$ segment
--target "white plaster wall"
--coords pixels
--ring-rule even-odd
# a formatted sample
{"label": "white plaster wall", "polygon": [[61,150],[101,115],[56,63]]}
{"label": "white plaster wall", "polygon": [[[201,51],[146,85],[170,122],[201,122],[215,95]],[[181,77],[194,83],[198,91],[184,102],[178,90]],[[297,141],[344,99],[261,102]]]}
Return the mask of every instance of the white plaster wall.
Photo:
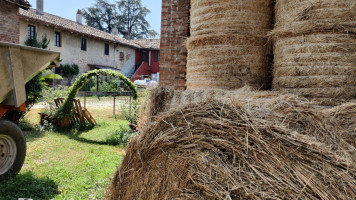
{"label": "white plaster wall", "polygon": [[118,56],[120,51],[123,51],[125,55],[125,59],[119,64],[122,64],[121,73],[126,76],[133,68],[134,71],[135,65],[135,49],[133,48],[123,46],[117,49],[118,51]]}
{"label": "white plaster wall", "polygon": [[[93,38],[89,38],[85,36],[69,32],[65,30],[61,30],[51,26],[47,26],[37,23],[29,22],[24,19],[20,19],[20,44],[24,45],[27,38],[27,32],[28,24],[35,25],[38,38],[39,40],[46,34],[48,39],[50,39],[48,50],[57,51],[61,53],[61,64],[77,64],[80,69],[80,74],[86,72],[90,70],[88,64],[94,64],[107,66],[114,67],[120,70],[124,75],[124,71],[128,71],[130,67],[134,67],[135,61],[135,49],[131,47],[120,45],[114,51],[114,43],[112,42],[109,43],[110,46],[109,55],[104,54],[105,45],[105,41]],[[60,32],[61,36],[61,47],[54,46],[54,31]],[[81,41],[82,37],[87,39],[87,51],[81,51]],[[124,61],[120,61],[120,52],[124,52],[125,56]]]}

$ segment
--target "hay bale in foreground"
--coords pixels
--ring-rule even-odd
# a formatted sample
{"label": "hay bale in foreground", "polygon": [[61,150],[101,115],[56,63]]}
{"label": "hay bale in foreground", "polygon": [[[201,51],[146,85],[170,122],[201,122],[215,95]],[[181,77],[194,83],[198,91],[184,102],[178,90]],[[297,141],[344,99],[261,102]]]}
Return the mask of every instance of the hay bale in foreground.
{"label": "hay bale in foreground", "polygon": [[278,0],[276,4],[276,25],[271,34],[275,41],[274,54],[273,90],[288,92],[306,97],[311,100],[317,101],[323,105],[339,105],[352,99],[356,99],[356,4],[354,0],[342,0],[338,1],[328,0],[323,1],[315,0],[302,0],[298,1],[286,0]]}
{"label": "hay bale in foreground", "polygon": [[[356,135],[355,128],[356,130],[355,120],[356,110],[355,103],[348,103],[331,109],[327,107],[321,107],[315,102],[311,102],[307,99],[293,94],[284,94],[279,92],[263,91],[257,91],[247,86],[234,91],[216,90],[191,90],[185,91],[173,90],[172,88],[160,87],[152,91],[146,109],[141,109],[139,125],[139,130],[143,131],[149,125],[160,118],[162,114],[178,107],[185,106],[199,105],[202,102],[207,101],[222,102],[228,105],[243,105],[244,109],[252,116],[260,119],[267,120],[272,123],[284,126],[288,129],[295,130],[304,135],[314,136],[319,141],[328,145],[336,152],[341,152],[339,156],[351,157],[356,162],[356,138],[352,135]],[[347,156],[345,151],[350,152]]]}
{"label": "hay bale in foreground", "polygon": [[[251,102],[243,106],[238,103],[240,99],[225,97],[220,101],[216,101],[217,97],[211,101],[186,104],[178,108],[171,108],[170,111],[158,114],[158,118],[145,129],[142,134],[132,140],[127,148],[125,157],[121,166],[113,180],[109,199],[356,199],[356,169],[348,150],[342,146],[343,140],[336,141],[332,146],[323,142],[323,137],[314,136],[313,131],[322,127],[327,128],[322,121],[314,121],[318,128],[313,128],[313,122],[307,122],[315,118],[314,114],[305,114],[313,111],[307,109],[307,102],[301,102],[292,96],[287,96],[283,99],[265,93],[245,94],[241,91],[242,102]],[[202,92],[195,93],[187,91],[180,94],[181,99],[187,99]],[[299,116],[299,119],[287,115],[288,122],[283,122],[283,113],[287,114],[294,111],[294,117]],[[259,105],[269,99],[272,106],[267,105],[268,109],[260,110],[268,104]],[[289,103],[299,104],[299,108],[293,110]],[[174,94],[171,98],[164,100],[174,104]],[[224,92],[216,90],[215,94]]]}
{"label": "hay bale in foreground", "polygon": [[191,37],[187,39],[186,46],[188,51],[187,66],[187,89],[205,88],[228,89],[239,89],[247,84],[257,89],[266,87],[268,79],[267,32],[271,30],[272,12],[271,0],[191,0],[191,6],[190,27]]}
{"label": "hay bale in foreground", "polygon": [[326,113],[334,120],[338,122],[341,127],[345,130],[343,134],[342,135],[343,139],[352,145],[356,148],[356,102],[349,102],[351,103],[346,103],[336,107],[329,109],[325,110]]}

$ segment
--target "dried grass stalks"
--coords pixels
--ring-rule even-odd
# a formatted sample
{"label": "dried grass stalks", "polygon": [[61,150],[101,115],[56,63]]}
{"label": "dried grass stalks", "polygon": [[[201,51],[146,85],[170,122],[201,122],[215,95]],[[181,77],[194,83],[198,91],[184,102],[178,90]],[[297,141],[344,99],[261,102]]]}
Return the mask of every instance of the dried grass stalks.
{"label": "dried grass stalks", "polygon": [[267,41],[266,37],[267,33],[271,29],[272,9],[270,0],[213,0],[191,0],[191,21],[190,25],[191,37],[187,40],[186,45],[188,50],[187,67],[187,89],[204,88],[233,89],[240,88],[248,84],[256,88],[264,88],[267,84],[267,67],[268,63],[267,52]]}
{"label": "dried grass stalks", "polygon": [[272,33],[276,36],[296,35],[325,32],[333,32],[356,33],[356,2],[353,0],[322,0],[324,1],[316,0],[276,0],[276,17],[275,28]]}
{"label": "dried grass stalks", "polygon": [[347,129],[352,122],[345,118],[356,114],[356,104],[349,104],[344,107],[329,109],[318,108],[307,100],[293,95],[278,95],[272,92],[254,92],[247,88],[231,92],[218,90],[173,92],[168,89],[158,89],[153,95],[160,97],[164,94],[170,94],[155,101],[156,105],[161,105],[159,110],[147,110],[155,120],[149,122],[142,134],[132,140],[127,148],[124,160],[113,181],[109,199],[251,199],[356,199],[356,191],[355,147],[343,139],[345,132],[339,122]]}
{"label": "dried grass stalks", "polygon": [[340,104],[356,98],[356,11],[356,2],[353,0],[339,0],[341,1],[327,0],[322,1],[316,0],[302,0],[298,1],[288,0],[278,0],[276,4],[276,26],[271,34],[275,41],[274,54],[275,55],[274,62],[273,87],[275,90],[291,92],[298,95],[302,95],[312,100],[315,100],[324,105],[340,105]]}

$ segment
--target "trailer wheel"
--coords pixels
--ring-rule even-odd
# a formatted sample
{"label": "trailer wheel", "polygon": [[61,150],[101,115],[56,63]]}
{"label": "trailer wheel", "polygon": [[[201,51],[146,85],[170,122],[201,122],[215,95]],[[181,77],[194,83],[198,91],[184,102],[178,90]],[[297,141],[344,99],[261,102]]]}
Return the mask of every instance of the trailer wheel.
{"label": "trailer wheel", "polygon": [[25,159],[26,153],[26,143],[25,138],[23,133],[19,127],[13,123],[9,121],[0,119],[0,181],[5,180],[12,177],[17,175],[17,174],[21,169]]}

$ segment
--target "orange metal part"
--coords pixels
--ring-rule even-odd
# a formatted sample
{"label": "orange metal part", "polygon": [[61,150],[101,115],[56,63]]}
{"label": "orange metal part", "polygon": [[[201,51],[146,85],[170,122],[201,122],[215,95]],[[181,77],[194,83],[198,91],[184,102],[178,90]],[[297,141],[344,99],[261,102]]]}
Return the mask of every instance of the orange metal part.
{"label": "orange metal part", "polygon": [[2,117],[7,111],[7,109],[3,108],[2,107],[0,104],[0,118],[2,118]]}
{"label": "orange metal part", "polygon": [[16,110],[24,112],[26,112],[26,103],[24,103],[19,107],[10,106],[4,105],[0,105],[0,118],[2,118],[5,113],[9,110]]}

